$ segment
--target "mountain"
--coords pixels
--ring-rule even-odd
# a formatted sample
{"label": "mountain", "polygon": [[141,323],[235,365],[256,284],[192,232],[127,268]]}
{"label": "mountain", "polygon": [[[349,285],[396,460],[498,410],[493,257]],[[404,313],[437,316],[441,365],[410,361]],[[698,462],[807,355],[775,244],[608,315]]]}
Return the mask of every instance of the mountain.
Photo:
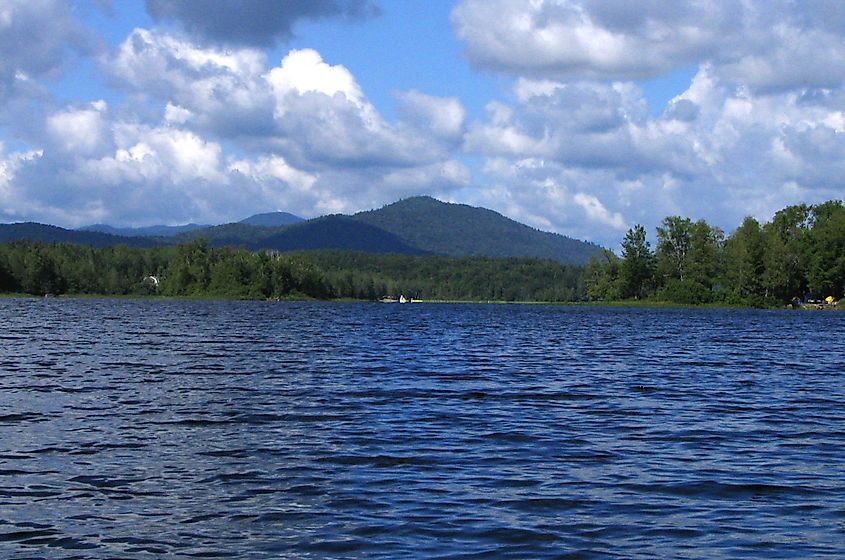
{"label": "mountain", "polygon": [[50,225],[28,222],[26,223],[0,224],[0,243],[6,243],[19,240],[27,240],[45,243],[69,243],[101,247],[123,245],[134,247],[153,247],[161,244],[152,239],[141,237],[125,237],[92,231],[70,230]]}
{"label": "mountain", "polygon": [[181,234],[206,228],[210,226],[191,223],[186,225],[174,226],[158,225],[134,228],[119,228],[104,224],[97,224],[81,227],[78,231],[88,231],[104,233],[118,236],[131,237],[173,237]]}
{"label": "mountain", "polygon": [[410,255],[421,255],[427,253],[405,243],[396,236],[379,228],[343,215],[331,215],[298,223],[249,244],[250,249],[270,249],[279,251],[322,250],[356,251],[372,253],[392,253]]}
{"label": "mountain", "polygon": [[515,221],[491,210],[460,204],[445,203],[426,196],[405,199],[379,209],[358,213],[351,217],[356,220],[367,223],[395,235],[410,246],[432,253],[454,256],[515,256],[549,258],[567,264],[586,264],[592,256],[602,251],[598,245],[577,240],[558,234],[541,231]]}
{"label": "mountain", "polygon": [[262,227],[278,227],[296,224],[304,221],[304,219],[292,214],[285,212],[272,212],[268,213],[256,214],[242,220],[237,223],[248,225]]}
{"label": "mountain", "polygon": [[[51,243],[61,242],[104,246],[121,244],[138,247],[181,243],[202,237],[215,246],[235,245],[251,249],[269,249],[283,251],[322,249],[414,255],[428,254],[456,256],[523,257],[549,258],[565,264],[583,265],[602,250],[599,246],[552,233],[540,231],[515,221],[491,210],[460,204],[445,203],[430,197],[413,197],[380,208],[351,216],[331,215],[305,221],[285,212],[258,214],[236,223],[204,227],[191,224],[185,226],[124,229],[90,225],[86,231],[72,230],[38,224],[0,224],[0,243],[25,238]],[[89,228],[98,228],[107,232],[93,231]],[[277,225],[261,227],[258,223]],[[136,236],[122,236],[132,231]],[[187,231],[176,232],[179,227]]]}
{"label": "mountain", "polygon": [[243,246],[253,246],[259,241],[283,229],[288,226],[272,228],[248,225],[240,222],[232,223],[208,227],[184,233],[174,237],[173,242],[181,243],[204,237],[211,245],[220,246],[230,245]]}
{"label": "mountain", "polygon": [[[79,231],[87,231],[105,233],[118,236],[131,237],[175,237],[212,228],[221,227],[194,223],[175,226],[158,225],[133,228],[121,228],[103,224],[95,224],[79,228]],[[272,228],[300,223],[304,219],[286,212],[271,212],[269,213],[256,214],[242,220],[236,224],[268,228]],[[197,236],[188,236],[192,238]]]}

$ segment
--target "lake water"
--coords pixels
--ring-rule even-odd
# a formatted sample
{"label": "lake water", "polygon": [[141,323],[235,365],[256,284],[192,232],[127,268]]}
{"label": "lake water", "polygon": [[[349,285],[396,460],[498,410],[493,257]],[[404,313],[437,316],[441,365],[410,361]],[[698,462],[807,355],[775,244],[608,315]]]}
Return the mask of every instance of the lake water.
{"label": "lake water", "polygon": [[845,544],[845,313],[549,307],[545,306],[133,301],[5,299],[0,301],[0,553],[2,558],[620,558],[842,558]]}

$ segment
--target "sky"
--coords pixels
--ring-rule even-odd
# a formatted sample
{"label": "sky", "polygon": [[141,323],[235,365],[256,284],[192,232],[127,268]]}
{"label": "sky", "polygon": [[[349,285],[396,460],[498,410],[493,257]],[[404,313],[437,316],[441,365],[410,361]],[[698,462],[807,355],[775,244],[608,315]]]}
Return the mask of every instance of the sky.
{"label": "sky", "polygon": [[845,170],[845,3],[838,0],[453,0],[0,0],[0,222],[35,221],[69,227],[105,222],[117,226],[230,222],[255,213],[282,210],[306,217],[368,210],[417,194],[490,208],[531,226],[616,248],[628,228],[641,223],[651,232],[669,214],[705,220],[729,233],[748,215],[767,222],[783,206],[843,198]]}

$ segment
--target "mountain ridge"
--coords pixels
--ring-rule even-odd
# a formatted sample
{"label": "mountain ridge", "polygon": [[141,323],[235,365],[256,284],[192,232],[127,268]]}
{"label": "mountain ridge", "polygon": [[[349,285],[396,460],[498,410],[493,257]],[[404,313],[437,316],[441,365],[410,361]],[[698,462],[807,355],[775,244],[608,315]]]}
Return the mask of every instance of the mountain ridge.
{"label": "mountain ridge", "polygon": [[[339,214],[304,220],[286,212],[257,214],[238,222],[200,228],[187,226],[164,226],[171,235],[145,236],[122,236],[94,230],[67,230],[53,226],[44,226],[39,231],[34,223],[26,227],[0,223],[0,242],[26,238],[51,243],[63,242],[87,244],[98,246],[121,244],[140,247],[173,244],[204,238],[213,246],[235,245],[254,250],[296,251],[321,249],[414,255],[433,255],[546,258],[566,264],[584,265],[602,249],[597,245],[529,227],[490,209],[440,201],[427,195],[403,199],[380,208],[349,215]],[[254,225],[247,222],[275,224],[286,220],[294,222],[270,227]],[[189,228],[178,232],[172,228]]]}
{"label": "mountain ridge", "polygon": [[[545,232],[516,221],[490,209],[440,201],[428,195],[403,199],[378,209],[356,213],[352,217],[381,228],[396,235],[410,245],[438,254],[453,256],[489,256],[550,258],[557,261],[578,264],[586,264],[591,256],[602,251],[598,245],[570,238],[557,233]],[[418,215],[426,215],[428,219],[426,223],[409,226]]]}

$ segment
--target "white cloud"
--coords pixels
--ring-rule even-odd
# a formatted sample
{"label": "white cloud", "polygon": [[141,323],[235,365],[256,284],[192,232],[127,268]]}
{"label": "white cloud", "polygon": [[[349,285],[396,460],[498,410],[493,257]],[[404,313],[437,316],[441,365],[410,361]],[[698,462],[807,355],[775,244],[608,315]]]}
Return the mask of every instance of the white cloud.
{"label": "white cloud", "polygon": [[14,183],[15,176],[20,168],[41,157],[44,153],[39,150],[32,150],[24,152],[14,152],[6,154],[2,143],[0,143],[0,217],[7,221],[30,221],[31,217],[39,208],[37,202],[32,200],[25,196],[16,189]]}
{"label": "white cloud", "polygon": [[165,108],[164,118],[166,122],[173,124],[180,125],[184,124],[192,118],[193,114],[190,110],[183,107],[168,102]]}
{"label": "white cloud", "polygon": [[625,221],[621,214],[617,212],[610,212],[595,196],[588,194],[578,192],[573,197],[573,202],[583,208],[587,216],[591,221],[606,225],[618,230],[623,230],[627,227]]}
{"label": "white cloud", "polygon": [[455,140],[459,138],[463,131],[466,112],[459,99],[453,97],[447,98],[431,96],[414,90],[406,92],[396,93],[396,97],[400,103],[400,110],[407,119],[431,130],[436,136],[446,139]]}
{"label": "white cloud", "polygon": [[275,179],[281,180],[301,190],[307,191],[313,186],[316,180],[316,175],[303,172],[292,167],[282,158],[277,156],[261,157],[258,161],[238,160],[232,160],[227,169],[262,180]]}
{"label": "white cloud", "polygon": [[[45,115],[39,143],[44,156],[3,167],[7,199],[30,200],[32,218],[73,227],[97,220],[130,225],[154,223],[223,222],[268,209],[281,209],[308,216],[339,210],[352,211],[373,207],[413,194],[433,192],[447,193],[468,186],[469,171],[450,157],[449,150],[458,140],[463,109],[456,101],[417,94],[415,106],[428,106],[431,121],[424,127],[385,122],[346,67],[328,64],[315,50],[291,50],[277,67],[268,68],[263,52],[252,49],[202,47],[180,37],[153,30],[135,29],[103,64],[110,67],[110,75],[130,93],[131,105],[112,108],[102,102],[58,108]],[[447,109],[446,117],[431,113],[437,107]]]}
{"label": "white cloud", "polygon": [[644,109],[641,95],[632,83],[561,82],[520,80],[514,84],[514,100],[511,105],[495,104],[484,121],[473,123],[466,136],[465,149],[486,159],[483,175],[490,188],[477,199],[521,217],[538,227],[552,227],[556,230],[616,247],[619,230],[639,222],[653,229],[665,215],[679,214],[704,219],[730,232],[748,214],[767,221],[778,209],[802,201],[812,203],[844,196],[837,177],[845,177],[845,134],[842,130],[844,97],[833,92],[809,96],[799,91],[765,92],[735,87],[708,65],[703,65],[687,90],[671,101],[664,115],[650,116]]}
{"label": "white cloud", "polygon": [[446,150],[436,132],[407,131],[386,122],[368,100],[352,74],[343,65],[330,65],[313,49],[291,50],[276,67],[268,68],[262,52],[246,48],[219,49],[204,47],[159,31],[135,29],[115,54],[111,72],[131,92],[148,97],[149,103],[166,103],[165,118],[169,122],[237,143],[245,150],[279,155],[298,167],[316,170],[340,166],[369,167],[404,167],[431,164],[446,157]]}
{"label": "white cloud", "polygon": [[135,28],[105,64],[110,74],[132,91],[166,101],[170,104],[206,117],[204,124],[213,127],[215,119],[221,119],[227,114],[242,117],[270,109],[271,98],[265,84],[256,79],[266,69],[266,58],[263,52],[250,48],[232,49],[203,48],[166,33]]}
{"label": "white cloud", "polygon": [[98,101],[90,104],[88,108],[70,110],[56,113],[47,117],[47,130],[53,140],[53,144],[62,150],[83,155],[92,155],[102,148],[105,132],[105,123],[103,115],[107,110],[107,104],[103,101]]}
{"label": "white cloud", "polygon": [[361,89],[350,72],[341,65],[333,66],[325,63],[319,53],[312,49],[293,50],[284,57],[280,66],[272,69],[266,76],[277,101],[275,112],[277,118],[283,117],[286,111],[285,99],[291,92],[300,95],[310,92],[316,92],[331,97],[339,93],[347,100],[360,108],[366,107]]}
{"label": "white cloud", "polygon": [[635,3],[598,1],[536,0],[529,2],[514,2],[507,0],[462,0],[453,11],[452,18],[458,37],[465,41],[468,58],[480,67],[518,75],[552,79],[577,78],[631,79],[657,75],[676,67],[696,62],[710,53],[716,46],[727,42],[730,49],[730,37],[742,22],[736,17],[740,2],[731,0],[672,3],[648,1]]}
{"label": "white cloud", "polygon": [[597,0],[533,0],[529,2],[513,2],[509,0],[462,0],[451,13],[458,36],[465,42],[468,59],[477,66],[517,76],[559,80],[629,80],[655,77],[675,69],[709,62],[722,79],[763,91],[788,89],[798,87],[841,87],[845,78],[845,3],[829,1],[797,2],[789,0],[702,0],[669,3],[653,0],[636,2]]}

